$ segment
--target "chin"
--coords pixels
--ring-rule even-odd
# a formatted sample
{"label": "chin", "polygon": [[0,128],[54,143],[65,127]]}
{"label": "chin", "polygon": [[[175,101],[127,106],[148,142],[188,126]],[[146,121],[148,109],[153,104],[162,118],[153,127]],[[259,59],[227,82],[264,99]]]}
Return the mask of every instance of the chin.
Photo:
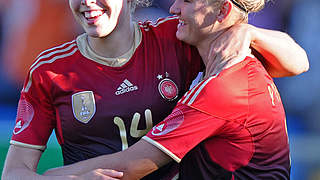
{"label": "chin", "polygon": [[186,43],[192,45],[194,44],[190,38],[191,37],[185,34],[187,33],[181,33],[177,32],[176,35],[177,39]]}
{"label": "chin", "polygon": [[100,38],[103,37],[103,36],[97,33],[87,32],[88,36],[96,38]]}
{"label": "chin", "polygon": [[187,37],[183,36],[176,35],[177,39],[191,45],[194,45],[192,43]]}
{"label": "chin", "polygon": [[103,38],[109,35],[111,33],[106,32],[94,31],[90,31],[90,30],[86,32],[88,35],[88,36],[96,38]]}
{"label": "chin", "polygon": [[177,32],[176,35],[177,39],[181,41],[185,41],[186,38],[185,37],[183,34]]}

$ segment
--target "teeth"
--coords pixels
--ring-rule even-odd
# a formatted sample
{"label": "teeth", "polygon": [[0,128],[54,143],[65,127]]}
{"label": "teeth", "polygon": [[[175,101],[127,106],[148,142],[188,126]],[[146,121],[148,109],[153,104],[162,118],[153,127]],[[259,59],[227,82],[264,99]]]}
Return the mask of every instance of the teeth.
{"label": "teeth", "polygon": [[103,11],[88,11],[90,12],[85,12],[84,14],[86,18],[92,18],[100,16],[103,14]]}

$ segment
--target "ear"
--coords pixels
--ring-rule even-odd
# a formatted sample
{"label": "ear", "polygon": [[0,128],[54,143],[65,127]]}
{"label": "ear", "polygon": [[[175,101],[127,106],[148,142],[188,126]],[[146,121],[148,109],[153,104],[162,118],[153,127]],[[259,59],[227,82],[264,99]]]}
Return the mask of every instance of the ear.
{"label": "ear", "polygon": [[218,22],[220,23],[226,18],[227,18],[231,11],[232,7],[232,5],[230,1],[228,0],[226,0],[223,4],[220,10],[220,12],[217,18]]}

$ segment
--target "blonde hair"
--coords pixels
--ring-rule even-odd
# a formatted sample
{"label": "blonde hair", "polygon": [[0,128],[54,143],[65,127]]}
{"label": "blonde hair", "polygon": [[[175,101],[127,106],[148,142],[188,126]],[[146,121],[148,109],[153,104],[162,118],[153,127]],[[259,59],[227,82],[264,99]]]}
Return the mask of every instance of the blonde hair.
{"label": "blonde hair", "polygon": [[263,9],[265,5],[265,3],[269,0],[233,0],[237,2],[249,13],[253,12],[257,12]]}
{"label": "blonde hair", "polygon": [[[240,18],[239,16],[240,21],[244,22],[248,22],[248,14],[253,12],[257,12],[263,9],[267,1],[270,1],[268,0],[231,0],[231,2],[235,5],[234,7],[238,10],[239,14]],[[206,1],[214,2],[214,1],[222,3],[219,5],[222,5],[223,0],[208,0]]]}
{"label": "blonde hair", "polygon": [[268,0],[232,0],[236,2],[235,3],[239,4],[241,8],[237,7],[240,12],[240,21],[244,22],[248,22],[248,14],[254,12],[258,12],[263,9],[265,5]]}

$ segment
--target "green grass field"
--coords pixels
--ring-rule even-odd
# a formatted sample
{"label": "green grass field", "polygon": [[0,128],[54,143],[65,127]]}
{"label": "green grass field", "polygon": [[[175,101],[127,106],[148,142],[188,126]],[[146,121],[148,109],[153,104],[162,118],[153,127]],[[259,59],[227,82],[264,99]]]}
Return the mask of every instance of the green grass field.
{"label": "green grass field", "polygon": [[[51,168],[61,166],[63,163],[61,149],[56,145],[49,145],[45,152],[43,153],[38,166],[38,173],[42,174],[44,172],[48,169]],[[0,165],[1,173],[3,168],[3,167],[7,152],[8,148],[8,144],[2,143],[0,145]]]}

